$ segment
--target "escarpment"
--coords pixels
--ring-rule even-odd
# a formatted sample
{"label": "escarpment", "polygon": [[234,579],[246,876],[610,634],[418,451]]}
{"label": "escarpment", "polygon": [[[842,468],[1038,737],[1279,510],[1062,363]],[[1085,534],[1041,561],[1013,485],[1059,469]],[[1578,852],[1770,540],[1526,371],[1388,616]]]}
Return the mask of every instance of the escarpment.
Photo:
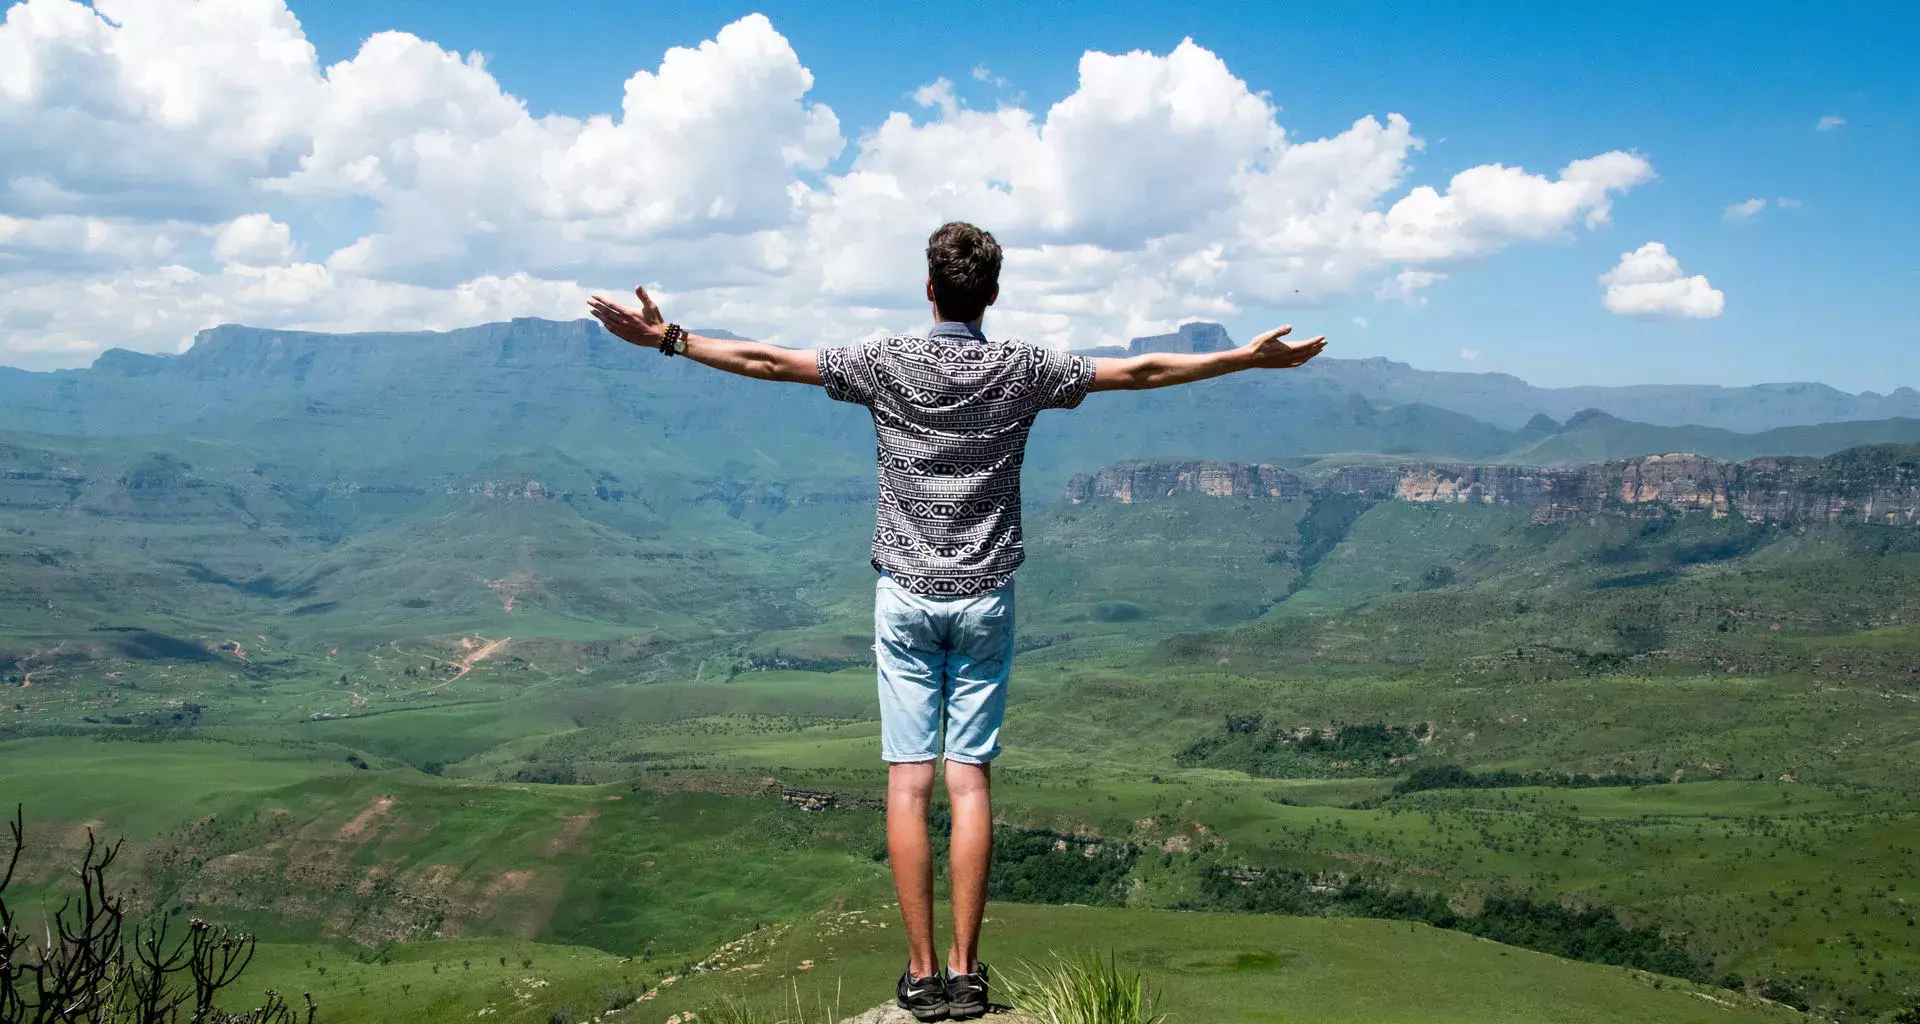
{"label": "escarpment", "polygon": [[1909,526],[1920,518],[1920,447],[1875,445],[1820,458],[1771,457],[1728,463],[1685,452],[1572,467],[1533,467],[1442,462],[1350,465],[1304,476],[1275,465],[1232,462],[1123,462],[1072,479],[1066,491],[1070,503],[1103,500],[1137,502],[1193,493],[1216,497],[1284,500],[1321,494],[1345,494],[1419,503],[1515,504],[1532,507],[1535,522],[1554,523],[1597,513],[1643,517],[1694,510],[1770,523],[1850,522]]}

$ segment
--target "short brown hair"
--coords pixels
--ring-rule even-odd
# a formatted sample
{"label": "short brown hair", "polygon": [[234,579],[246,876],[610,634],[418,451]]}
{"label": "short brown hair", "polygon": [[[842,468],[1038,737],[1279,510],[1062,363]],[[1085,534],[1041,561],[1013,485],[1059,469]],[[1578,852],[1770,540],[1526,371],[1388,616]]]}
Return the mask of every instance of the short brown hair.
{"label": "short brown hair", "polygon": [[954,321],[970,322],[979,319],[996,296],[1003,255],[1002,250],[992,234],[966,222],[955,221],[944,224],[930,236],[926,252],[935,305],[941,316]]}

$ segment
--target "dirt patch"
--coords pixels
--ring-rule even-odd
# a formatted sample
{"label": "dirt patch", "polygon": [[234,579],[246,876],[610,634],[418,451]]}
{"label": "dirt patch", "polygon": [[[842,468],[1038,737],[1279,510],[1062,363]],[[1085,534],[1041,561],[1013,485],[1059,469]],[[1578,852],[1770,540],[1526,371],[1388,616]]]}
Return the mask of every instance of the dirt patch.
{"label": "dirt patch", "polygon": [[421,886],[435,890],[442,890],[452,885],[460,873],[460,869],[456,865],[446,864],[434,864],[428,866],[419,873],[418,881]]}
{"label": "dirt patch", "polygon": [[531,939],[544,931],[564,892],[564,880],[557,875],[526,870],[511,870],[497,873],[483,885],[472,883],[454,886],[445,903],[445,914],[440,930],[441,937],[454,939],[471,933]]}
{"label": "dirt patch", "polygon": [[457,666],[457,673],[446,682],[452,683],[472,670],[473,666],[489,657],[507,644],[511,638],[509,637],[494,641],[488,641],[481,637],[462,638],[461,647],[468,652],[453,663]]}
{"label": "dirt patch", "polygon": [[377,831],[379,822],[389,813],[395,802],[392,797],[383,795],[374,799],[354,818],[336,832],[333,837],[336,841],[345,842],[364,841],[363,837],[371,838],[371,831]]}
{"label": "dirt patch", "polygon": [[549,858],[579,848],[581,838],[594,821],[599,816],[597,811],[588,811],[577,815],[562,817],[563,824],[561,832],[547,843],[544,855]]}
{"label": "dirt patch", "polygon": [[356,893],[363,896],[371,895],[380,882],[392,875],[392,868],[377,865],[368,868],[356,887]]}
{"label": "dirt patch", "polygon": [[115,839],[103,833],[107,823],[99,818],[67,824],[28,822],[25,839],[26,847],[15,878],[22,883],[35,884],[68,874],[76,869],[92,835],[101,851],[111,847]]}
{"label": "dirt patch", "polygon": [[537,581],[533,573],[525,571],[516,571],[494,580],[482,580],[483,583],[495,592],[502,602],[504,611],[511,613],[521,594],[532,587]]}
{"label": "dirt patch", "polygon": [[474,908],[484,913],[491,909],[493,902],[503,895],[524,890],[534,881],[535,873],[530,870],[511,870],[502,873],[489,882],[482,894],[482,901]]}

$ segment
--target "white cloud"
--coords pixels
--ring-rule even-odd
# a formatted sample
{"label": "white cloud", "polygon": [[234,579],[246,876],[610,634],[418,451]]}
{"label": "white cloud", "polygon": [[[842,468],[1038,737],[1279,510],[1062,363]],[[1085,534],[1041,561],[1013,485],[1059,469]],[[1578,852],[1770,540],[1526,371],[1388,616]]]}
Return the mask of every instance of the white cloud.
{"label": "white cloud", "polygon": [[1815,125],[1817,131],[1825,132],[1835,130],[1847,124],[1846,118],[1832,114],[1820,116]]}
{"label": "white cloud", "polygon": [[1606,287],[1604,306],[1617,314],[1658,317],[1715,318],[1724,311],[1724,293],[1713,288],[1704,275],[1685,276],[1678,261],[1660,242],[1648,242],[1637,250],[1623,254],[1618,265],[1598,279]]}
{"label": "white cloud", "polygon": [[971,77],[978,81],[997,87],[1004,87],[1008,81],[1005,77],[995,74],[986,65],[976,65],[970,70]]}
{"label": "white cloud", "polygon": [[92,8],[65,0],[28,0],[10,7],[0,28],[0,163],[11,187],[0,194],[0,207],[31,213],[78,212],[101,215],[215,216],[245,198],[249,182],[285,167],[306,145],[306,124],[320,87],[314,52],[292,14],[277,0],[239,0],[202,4],[165,0],[100,0]]}
{"label": "white cloud", "polygon": [[1403,270],[1389,280],[1385,281],[1376,289],[1375,297],[1383,300],[1397,298],[1411,306],[1417,307],[1426,305],[1427,299],[1422,290],[1449,275],[1443,273],[1415,270]]}
{"label": "white cloud", "polygon": [[1470,362],[1479,360],[1481,353],[1479,349],[1467,347],[1463,347],[1459,352],[1459,359]]}
{"label": "white cloud", "polygon": [[442,329],[527,315],[572,319],[578,315],[588,293],[577,284],[536,279],[524,274],[481,276],[447,290],[336,274],[320,263],[259,267],[234,263],[206,275],[177,263],[91,278],[81,294],[59,279],[24,284],[9,290],[4,307],[9,319],[37,324],[32,332],[13,332],[6,345],[12,362],[71,366],[75,358],[100,352],[100,339],[118,340],[129,335],[153,342],[139,347],[149,351],[174,351],[197,330],[222,322],[269,324],[296,329],[350,331],[375,325],[393,330]]}
{"label": "white cloud", "polygon": [[[463,58],[403,33],[382,33],[369,39],[354,60],[330,67],[312,146],[294,173],[266,184],[290,196],[357,195],[379,203],[379,229],[334,254],[327,262],[337,270],[421,281],[453,281],[478,273],[523,270],[560,276],[603,265],[633,266],[636,245],[651,239],[737,240],[790,223],[796,172],[821,170],[845,145],[831,109],[802,100],[814,78],[764,16],[750,14],[695,48],[670,48],[656,71],[639,70],[627,82],[620,116],[531,118],[519,100],[503,91],[476,55]],[[740,257],[731,253],[712,263],[722,268]]]}
{"label": "white cloud", "polygon": [[1803,203],[1800,199],[1784,197],[1780,197],[1775,200],[1776,205],[1780,208],[1790,209],[1802,207]]}
{"label": "white cloud", "polygon": [[1362,315],[1357,315],[1352,318],[1353,324],[1363,329],[1369,327],[1369,322],[1368,318]]}
{"label": "white cloud", "polygon": [[913,94],[914,102],[922,107],[936,107],[945,115],[950,117],[958,112],[959,104],[953,88],[953,83],[945,77],[940,77],[933,82],[919,87]]}
{"label": "white cloud", "polygon": [[1741,202],[1729,205],[1723,209],[1722,220],[1728,222],[1735,222],[1750,219],[1766,208],[1768,201],[1764,198],[1753,198]]}
{"label": "white cloud", "polygon": [[[1422,142],[1404,116],[1363,117],[1326,139],[1290,137],[1272,101],[1191,40],[1166,53],[1083,54],[1076,90],[1048,108],[967,109],[944,78],[916,91],[913,111],[894,113],[850,144],[833,110],[809,99],[815,77],[767,18],[751,14],[631,75],[619,110],[583,118],[532,115],[478,57],[401,32],[375,33],[352,58],[323,68],[283,0],[24,0],[8,9],[0,41],[0,323],[40,325],[0,334],[0,361],[71,366],[108,344],[169,351],[198,328],[225,321],[350,329],[447,325],[518,314],[577,315],[584,280],[609,289],[639,277],[661,287],[673,316],[808,345],[918,322],[921,247],[931,227],[958,216],[988,225],[1008,247],[1007,280],[993,328],[1054,344],[1090,344],[1268,305],[1301,305],[1374,290],[1420,305],[1421,290],[1467,261],[1518,244],[1559,240],[1608,220],[1613,198],[1654,176],[1645,158],[1617,150],[1543,174],[1491,162],[1432,185],[1407,182]],[[341,239],[311,226],[340,223],[344,209],[360,227]],[[997,86],[1005,82],[982,64],[970,77]]]}
{"label": "white cloud", "polygon": [[217,260],[258,266],[268,266],[283,263],[291,259],[294,252],[290,227],[263,213],[250,213],[234,219],[219,229],[210,253]]}
{"label": "white cloud", "polygon": [[37,267],[48,273],[75,273],[130,266],[147,266],[173,258],[182,238],[193,234],[193,225],[177,222],[153,222],[63,214],[18,218],[0,214],[0,276],[14,273],[25,267]]}

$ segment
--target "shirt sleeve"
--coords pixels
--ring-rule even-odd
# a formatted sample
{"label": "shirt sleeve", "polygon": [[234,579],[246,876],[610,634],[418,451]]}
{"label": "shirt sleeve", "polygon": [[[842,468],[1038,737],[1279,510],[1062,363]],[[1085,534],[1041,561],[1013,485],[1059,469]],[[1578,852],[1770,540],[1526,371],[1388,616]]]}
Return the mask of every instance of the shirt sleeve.
{"label": "shirt sleeve", "polygon": [[1039,409],[1074,409],[1088,394],[1095,375],[1095,364],[1092,358],[1042,346],[1032,346],[1035,353],[1035,383]]}
{"label": "shirt sleeve", "polygon": [[879,353],[879,344],[868,342],[846,347],[818,349],[816,357],[817,368],[828,397],[834,400],[867,406],[871,405],[876,391],[875,368]]}

